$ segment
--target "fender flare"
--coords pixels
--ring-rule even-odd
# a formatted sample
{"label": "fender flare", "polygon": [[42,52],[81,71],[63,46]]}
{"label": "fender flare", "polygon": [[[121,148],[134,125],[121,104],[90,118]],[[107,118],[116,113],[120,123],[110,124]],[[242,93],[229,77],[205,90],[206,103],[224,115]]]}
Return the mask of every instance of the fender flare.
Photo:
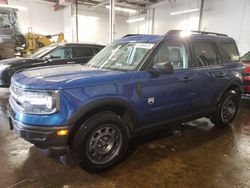
{"label": "fender flare", "polygon": [[[134,108],[131,103],[123,99],[117,98],[103,98],[91,102],[86,105],[84,105],[79,109],[78,109],[76,113],[72,115],[66,124],[69,125],[75,125],[79,120],[90,112],[96,109],[106,106],[112,106],[112,105],[121,107],[128,111],[131,116],[133,121],[135,124],[136,125],[139,121],[138,113],[137,112]],[[133,129],[136,127],[129,127],[131,130],[131,128]]]}
{"label": "fender flare", "polygon": [[227,85],[226,86],[223,91],[219,96],[217,100],[217,102],[218,104],[225,93],[229,88],[234,86],[240,89],[241,93],[242,92],[241,89],[241,84],[236,81],[232,81]]}

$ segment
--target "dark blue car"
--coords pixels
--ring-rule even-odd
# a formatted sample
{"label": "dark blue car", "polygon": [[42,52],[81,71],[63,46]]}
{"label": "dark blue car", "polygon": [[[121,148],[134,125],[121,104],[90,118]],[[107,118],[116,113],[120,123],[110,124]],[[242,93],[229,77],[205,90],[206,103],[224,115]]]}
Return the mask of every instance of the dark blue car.
{"label": "dark blue car", "polygon": [[15,75],[12,78],[9,114],[10,118],[10,126],[16,131],[19,136],[52,154],[64,155],[66,151],[70,150],[84,170],[96,172],[108,169],[119,163],[126,155],[131,137],[157,128],[163,128],[201,117],[208,117],[215,125],[222,126],[230,124],[236,115],[241,94],[241,88],[243,67],[239,60],[239,53],[234,40],[226,35],[206,32],[169,31],[165,36],[146,35],[129,35],[112,43],[100,52],[86,65],[69,65],[29,69]]}

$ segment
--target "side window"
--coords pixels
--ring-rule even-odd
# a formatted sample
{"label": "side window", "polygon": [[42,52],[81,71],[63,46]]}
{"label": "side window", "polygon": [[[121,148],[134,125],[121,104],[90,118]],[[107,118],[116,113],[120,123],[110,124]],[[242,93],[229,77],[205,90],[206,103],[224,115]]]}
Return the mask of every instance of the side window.
{"label": "side window", "polygon": [[223,61],[224,62],[235,62],[239,61],[240,57],[239,56],[238,50],[235,44],[233,43],[220,43],[222,44],[218,44],[221,54]]}
{"label": "side window", "polygon": [[215,50],[210,42],[205,42],[201,41],[203,42],[194,42],[193,45],[194,51],[197,59],[198,65],[199,67],[204,66],[209,66],[218,65],[219,59]]}
{"label": "side window", "polygon": [[243,58],[242,60],[245,61],[250,61],[250,53],[247,53]]}
{"label": "side window", "polygon": [[102,50],[102,48],[96,47],[95,49],[96,53],[97,53]]}
{"label": "side window", "polygon": [[181,43],[177,42],[165,42],[159,49],[158,51],[153,58],[153,64],[165,62],[168,62],[172,64],[175,70],[180,69],[187,69],[188,67],[189,58],[185,45]]}
{"label": "side window", "polygon": [[58,48],[56,49],[50,53],[46,55],[46,58],[72,58],[72,48]]}
{"label": "side window", "polygon": [[94,52],[92,48],[90,47],[75,47],[75,57],[90,57],[94,56]]}

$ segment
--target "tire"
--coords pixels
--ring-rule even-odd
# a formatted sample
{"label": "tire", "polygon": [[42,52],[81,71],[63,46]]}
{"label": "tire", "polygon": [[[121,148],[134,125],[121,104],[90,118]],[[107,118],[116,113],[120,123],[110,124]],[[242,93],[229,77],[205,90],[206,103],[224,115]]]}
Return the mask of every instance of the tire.
{"label": "tire", "polygon": [[123,121],[120,116],[115,113],[111,112],[100,112],[88,118],[80,127],[74,136],[73,141],[71,147],[74,155],[79,162],[80,166],[85,170],[89,172],[99,172],[104,171],[113,167],[122,161],[126,157],[130,138],[129,130]]}
{"label": "tire", "polygon": [[239,98],[236,91],[232,90],[230,90],[224,94],[219,104],[214,116],[211,118],[211,122],[215,124],[217,126],[228,126],[234,119],[236,115],[238,110]]}

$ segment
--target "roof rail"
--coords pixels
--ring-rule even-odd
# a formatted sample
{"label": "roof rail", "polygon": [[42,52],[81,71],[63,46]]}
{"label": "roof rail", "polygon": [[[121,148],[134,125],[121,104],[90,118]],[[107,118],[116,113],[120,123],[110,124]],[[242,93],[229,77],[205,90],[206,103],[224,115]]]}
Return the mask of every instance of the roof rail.
{"label": "roof rail", "polygon": [[[204,34],[221,36],[228,37],[228,35],[214,32],[200,31],[190,31],[191,33]],[[167,33],[170,34],[175,34],[186,30],[171,30]]]}

